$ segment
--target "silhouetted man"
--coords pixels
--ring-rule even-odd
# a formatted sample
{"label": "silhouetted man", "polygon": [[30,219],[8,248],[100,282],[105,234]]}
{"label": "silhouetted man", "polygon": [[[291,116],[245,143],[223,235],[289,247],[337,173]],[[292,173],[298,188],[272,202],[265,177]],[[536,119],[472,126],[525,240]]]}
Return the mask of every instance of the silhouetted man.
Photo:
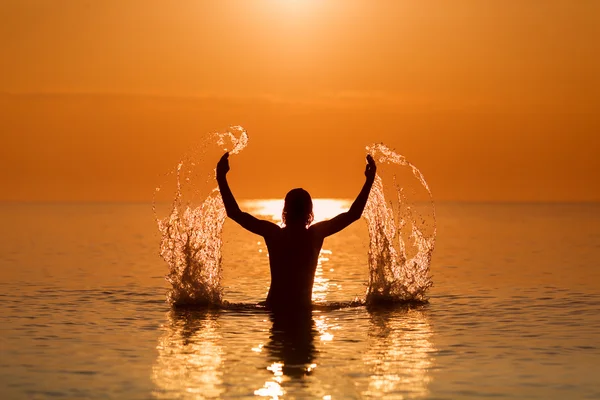
{"label": "silhouetted man", "polygon": [[287,310],[291,308],[310,308],[311,304],[313,283],[319,255],[325,238],[342,230],[361,217],[376,175],[376,166],[372,157],[368,155],[365,173],[366,181],[362,189],[349,210],[329,220],[311,224],[313,220],[312,199],[308,192],[299,188],[293,189],[286,195],[282,216],[283,228],[269,221],[259,219],[245,212],[241,211],[229,187],[226,176],[230,168],[228,160],[229,153],[225,153],[217,164],[216,173],[219,187],[228,216],[244,228],[263,237],[269,253],[271,283],[265,305],[272,310]]}

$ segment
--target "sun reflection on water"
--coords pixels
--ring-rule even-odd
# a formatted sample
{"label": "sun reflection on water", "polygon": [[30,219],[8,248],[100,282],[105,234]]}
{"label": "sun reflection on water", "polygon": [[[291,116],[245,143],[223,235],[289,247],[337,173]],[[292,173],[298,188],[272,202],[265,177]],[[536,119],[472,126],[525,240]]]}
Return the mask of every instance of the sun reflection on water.
{"label": "sun reflection on water", "polygon": [[223,395],[223,373],[221,369],[223,361],[223,349],[221,345],[221,337],[215,314],[207,311],[182,311],[172,310],[169,315],[168,325],[165,334],[160,338],[157,346],[158,356],[152,371],[152,379],[158,388],[152,393],[156,399],[173,398],[173,394],[177,393],[177,398],[190,399],[218,398]]}
{"label": "sun reflection on water", "polygon": [[[372,398],[395,398],[410,399],[427,398],[430,394],[429,388],[436,349],[432,343],[433,332],[424,309],[386,308],[364,310],[357,312],[368,318],[353,321],[324,310],[281,316],[268,314],[272,324],[268,341],[257,340],[254,345],[248,344],[246,357],[262,354],[266,362],[261,368],[265,373],[253,377],[251,393],[258,397],[276,399],[297,396],[299,390],[304,394],[300,397],[324,398],[332,388],[323,385],[340,372],[333,373],[327,361],[328,354],[353,347],[345,338],[355,327],[366,333],[361,341],[366,344],[361,363],[358,359],[350,362],[368,375],[363,375],[355,388],[335,388],[334,398],[342,392],[351,397]],[[158,356],[152,370],[152,379],[156,386],[152,396],[160,399],[171,398],[194,399],[221,398],[244,389],[236,386],[239,378],[229,374],[240,368],[229,360],[228,368],[225,352],[229,344],[224,342],[218,311],[172,310],[157,347]],[[324,354],[325,364],[317,358],[320,353]],[[260,362],[251,367],[255,370]]]}
{"label": "sun reflection on water", "polygon": [[329,258],[324,256],[332,254],[331,250],[322,249],[320,252],[316,269],[315,274],[312,293],[312,303],[325,303],[329,289],[330,284],[329,279],[324,276],[323,271],[323,263],[329,262]]}
{"label": "sun reflection on water", "polygon": [[369,343],[368,350],[363,357],[364,362],[372,371],[367,390],[363,393],[366,397],[405,398],[415,399],[428,397],[429,392],[428,387],[431,380],[429,370],[434,366],[432,354],[436,350],[431,341],[433,331],[422,311],[414,310],[402,310],[392,311],[384,309],[371,311],[370,316]]}
{"label": "sun reflection on water", "polygon": [[266,368],[274,374],[272,380],[266,381],[263,387],[254,391],[255,396],[268,397],[272,399],[277,399],[285,394],[285,392],[281,386],[283,379],[283,363],[279,362],[275,362]]}
{"label": "sun reflection on water", "polygon": [[321,342],[329,342],[333,340],[334,336],[330,331],[339,328],[330,323],[330,318],[325,315],[318,315],[318,313],[315,317],[315,322],[316,328],[320,335]]}

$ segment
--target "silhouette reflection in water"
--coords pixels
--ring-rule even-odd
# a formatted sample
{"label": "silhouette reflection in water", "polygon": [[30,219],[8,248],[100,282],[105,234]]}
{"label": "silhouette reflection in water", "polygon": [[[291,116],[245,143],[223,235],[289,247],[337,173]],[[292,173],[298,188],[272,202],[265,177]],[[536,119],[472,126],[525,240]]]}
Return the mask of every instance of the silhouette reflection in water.
{"label": "silhouette reflection in water", "polygon": [[295,315],[291,315],[288,313],[278,313],[274,312],[270,313],[270,319],[272,324],[270,340],[265,347],[271,360],[283,363],[282,370],[284,375],[292,377],[300,377],[310,374],[315,367],[314,361],[316,357],[315,338],[318,333],[310,310],[305,310]]}
{"label": "silhouette reflection in water", "polygon": [[274,375],[265,382],[264,386],[253,393],[258,396],[277,398],[284,395],[285,391],[282,385],[285,381],[300,379],[311,374],[316,367],[315,361],[317,352],[315,346],[315,338],[318,333],[316,329],[311,310],[304,308],[295,313],[283,312],[270,312],[269,317],[272,324],[269,341],[264,347],[270,364],[267,368]]}

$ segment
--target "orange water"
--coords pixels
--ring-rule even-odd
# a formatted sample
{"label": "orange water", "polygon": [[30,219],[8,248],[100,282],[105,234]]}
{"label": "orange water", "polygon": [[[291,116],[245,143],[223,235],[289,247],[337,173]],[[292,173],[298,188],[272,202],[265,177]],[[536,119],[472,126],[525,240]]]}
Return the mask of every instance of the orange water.
{"label": "orange water", "polygon": [[[295,332],[279,328],[264,311],[238,310],[173,311],[164,299],[170,285],[163,278],[169,269],[158,254],[158,237],[150,204],[60,204],[32,205],[2,204],[0,210],[3,225],[0,234],[0,397],[8,399],[51,398],[177,398],[270,397],[282,392],[284,398],[443,398],[599,398],[600,390],[596,369],[600,362],[600,205],[472,204],[438,204],[438,236],[431,269],[433,281],[429,305],[418,308],[352,308],[315,311],[309,321]],[[327,301],[346,301],[365,293],[368,276],[368,233],[363,221],[325,241],[324,249],[329,251],[322,263],[319,295]],[[267,260],[257,237],[226,221],[223,234],[223,299],[235,302],[256,302],[265,298],[269,280]]]}

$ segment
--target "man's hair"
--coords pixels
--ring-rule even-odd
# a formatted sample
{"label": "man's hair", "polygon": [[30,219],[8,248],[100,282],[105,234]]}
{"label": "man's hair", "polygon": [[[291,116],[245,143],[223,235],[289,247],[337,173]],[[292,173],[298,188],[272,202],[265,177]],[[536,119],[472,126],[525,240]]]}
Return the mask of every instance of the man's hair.
{"label": "man's hair", "polygon": [[314,219],[312,198],[309,193],[305,190],[301,188],[296,188],[289,191],[286,196],[282,216],[283,223],[287,226],[289,224],[302,224],[306,227],[310,225]]}

